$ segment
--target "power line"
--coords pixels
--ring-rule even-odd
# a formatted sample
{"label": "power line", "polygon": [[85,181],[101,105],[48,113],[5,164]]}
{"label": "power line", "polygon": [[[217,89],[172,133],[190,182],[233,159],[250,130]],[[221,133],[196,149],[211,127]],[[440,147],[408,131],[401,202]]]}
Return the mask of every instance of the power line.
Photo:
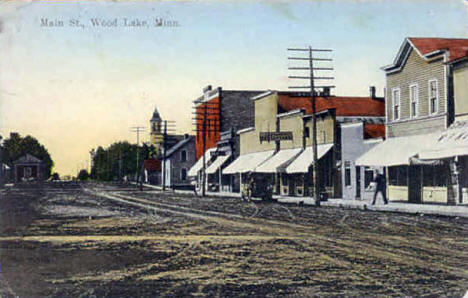
{"label": "power line", "polygon": [[[213,103],[208,101],[196,100],[192,102],[194,102],[194,108],[195,112],[192,112],[193,116],[192,119],[195,125],[195,129],[194,130],[197,134],[197,140],[200,133],[202,138],[202,157],[203,161],[202,172],[202,187],[202,196],[204,197],[206,193],[207,184],[206,169],[206,143],[207,133],[220,133],[221,129],[221,123],[220,102]],[[198,180],[198,174],[197,177]]]}
{"label": "power line", "polygon": [[336,86],[318,86],[315,84],[315,80],[333,80],[335,77],[327,76],[315,76],[314,71],[332,71],[333,67],[326,66],[314,67],[314,61],[321,63],[334,61],[330,58],[318,57],[314,57],[313,52],[331,53],[334,50],[328,49],[315,49],[309,46],[308,48],[288,48],[287,50],[291,52],[304,52],[308,53],[308,57],[288,57],[288,60],[299,61],[307,61],[309,65],[296,67],[288,67],[289,70],[298,71],[308,71],[308,75],[301,76],[297,75],[289,76],[290,79],[300,79],[309,81],[309,86],[290,86],[289,89],[309,89],[312,108],[312,145],[313,149],[314,189],[315,205],[320,207],[320,202],[319,179],[320,175],[319,174],[320,168],[318,167],[317,138],[316,107],[316,94],[315,89],[322,88],[325,90],[327,88],[328,90]]}
{"label": "power line", "polygon": [[139,176],[140,171],[139,160],[139,154],[140,132],[142,132],[146,131],[146,128],[142,126],[134,126],[136,127],[131,127],[130,130],[132,132],[136,132],[137,139],[137,143],[136,162],[136,177],[137,181],[140,177]]}

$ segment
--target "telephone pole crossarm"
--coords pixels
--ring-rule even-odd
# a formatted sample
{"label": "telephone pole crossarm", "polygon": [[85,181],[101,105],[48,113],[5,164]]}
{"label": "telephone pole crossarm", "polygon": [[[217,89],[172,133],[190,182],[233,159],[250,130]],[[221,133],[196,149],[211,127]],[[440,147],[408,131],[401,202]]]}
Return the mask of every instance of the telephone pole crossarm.
{"label": "telephone pole crossarm", "polygon": [[288,67],[289,70],[298,71],[308,71],[308,75],[292,75],[287,77],[290,79],[308,80],[309,85],[297,86],[289,86],[290,89],[308,89],[310,93],[310,98],[312,109],[312,134],[313,168],[314,191],[315,205],[320,207],[320,187],[321,187],[319,179],[320,176],[318,164],[317,123],[316,112],[317,114],[316,105],[316,92],[315,90],[320,88],[327,89],[335,88],[335,86],[325,86],[327,85],[319,86],[315,85],[315,80],[334,80],[334,77],[330,76],[315,76],[314,71],[334,71],[333,67],[325,67],[321,65],[318,67],[314,67],[314,62],[321,63],[334,61],[330,58],[314,57],[313,52],[331,53],[334,50],[328,49],[315,49],[311,47],[306,48],[288,48],[287,51],[298,52],[306,52],[309,57],[288,57],[288,60],[299,61],[307,61],[309,65],[307,66]]}

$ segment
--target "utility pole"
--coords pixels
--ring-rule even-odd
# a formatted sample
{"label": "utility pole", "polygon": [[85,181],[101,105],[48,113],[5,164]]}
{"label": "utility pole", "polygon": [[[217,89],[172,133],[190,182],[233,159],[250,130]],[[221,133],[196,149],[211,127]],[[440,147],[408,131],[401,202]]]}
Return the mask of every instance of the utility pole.
{"label": "utility pole", "polygon": [[204,105],[204,109],[203,124],[202,130],[203,128],[203,159],[202,178],[203,179],[202,186],[202,196],[205,197],[206,193],[206,171],[205,173],[206,167],[206,153],[205,155],[206,149],[206,144],[207,120],[207,105]]}
{"label": "utility pole", "polygon": [[289,89],[308,89],[310,92],[310,97],[312,108],[312,132],[313,166],[314,192],[315,204],[318,208],[320,204],[320,173],[318,165],[317,135],[316,112],[316,93],[315,89],[328,89],[335,88],[335,86],[315,86],[315,80],[333,80],[335,77],[323,76],[314,76],[314,71],[332,71],[333,67],[314,67],[314,61],[325,62],[332,62],[332,58],[314,58],[313,52],[332,52],[332,49],[315,49],[309,46],[308,48],[289,48],[288,51],[295,52],[308,52],[308,57],[288,57],[289,60],[300,60],[309,62],[307,67],[288,67],[289,70],[309,71],[308,76],[289,76],[290,79],[300,79],[309,81],[309,86],[290,86]]}
{"label": "utility pole", "polygon": [[[219,138],[220,128],[220,117],[221,119],[219,103],[218,102],[214,102],[199,100],[194,100],[195,107],[194,118],[195,131],[197,135],[196,141],[198,142],[200,134],[201,132],[202,148],[202,159],[203,163],[201,171],[202,189],[202,196],[204,197],[206,194],[207,183],[206,170],[207,162],[210,161],[206,159],[207,141],[207,134],[212,133],[216,136],[217,133]],[[207,123],[209,119],[210,123]]]}
{"label": "utility pole", "polygon": [[141,126],[137,126],[135,127],[131,127],[131,130],[132,132],[136,132],[137,138],[137,143],[136,162],[136,177],[137,181],[135,182],[138,182],[139,176],[140,167],[139,164],[139,142],[140,132],[144,132],[146,129],[146,128]]}
{"label": "utility pole", "polygon": [[163,184],[163,188],[162,186],[163,191],[165,191],[166,183],[166,159],[167,141],[167,122],[165,119],[164,124],[163,143],[163,162],[162,160],[163,166],[162,172]]}
{"label": "utility pole", "polygon": [[119,180],[121,183],[122,179],[122,156],[121,147],[119,147]]}
{"label": "utility pole", "polygon": [[162,190],[165,191],[166,189],[166,172],[167,162],[166,157],[167,159],[168,141],[170,140],[175,141],[179,141],[176,139],[174,139],[174,137],[169,135],[168,132],[175,133],[175,121],[168,120],[164,120],[163,123],[164,123],[163,134],[163,142],[162,163]]}

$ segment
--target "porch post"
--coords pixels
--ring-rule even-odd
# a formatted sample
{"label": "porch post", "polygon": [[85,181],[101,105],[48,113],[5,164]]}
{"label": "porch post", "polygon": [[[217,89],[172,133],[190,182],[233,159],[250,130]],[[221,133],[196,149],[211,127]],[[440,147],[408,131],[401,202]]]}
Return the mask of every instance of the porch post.
{"label": "porch post", "polygon": [[242,195],[242,173],[239,173],[240,178],[239,179],[239,191]]}
{"label": "porch post", "polygon": [[458,159],[457,157],[453,158],[448,161],[448,166],[449,176],[447,186],[447,204],[450,205],[456,205],[458,200],[459,203],[460,201],[460,196],[461,196],[459,176]]}
{"label": "porch post", "polygon": [[390,186],[389,181],[389,171],[388,167],[383,167],[384,174],[386,178],[385,180],[386,186],[386,192],[387,200],[390,201],[390,197],[389,186]]}
{"label": "porch post", "polygon": [[219,187],[219,192],[223,191],[222,190],[222,180],[221,165],[218,171],[219,171],[219,178],[218,176],[219,180],[219,185],[218,189]]}

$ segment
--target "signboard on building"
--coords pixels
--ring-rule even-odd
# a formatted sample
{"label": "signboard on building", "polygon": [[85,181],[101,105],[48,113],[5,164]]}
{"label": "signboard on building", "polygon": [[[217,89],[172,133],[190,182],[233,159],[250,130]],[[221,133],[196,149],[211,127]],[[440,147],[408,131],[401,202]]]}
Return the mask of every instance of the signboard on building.
{"label": "signboard on building", "polygon": [[293,140],[293,136],[292,132],[288,131],[289,132],[260,132],[259,139],[260,137],[260,143],[264,142],[279,141]]}

